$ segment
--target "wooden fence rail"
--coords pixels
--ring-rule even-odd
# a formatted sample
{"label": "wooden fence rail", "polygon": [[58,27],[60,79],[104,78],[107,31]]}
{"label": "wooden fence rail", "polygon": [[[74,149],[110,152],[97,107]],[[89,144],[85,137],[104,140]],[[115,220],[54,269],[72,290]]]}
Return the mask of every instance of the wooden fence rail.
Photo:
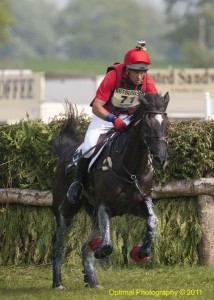
{"label": "wooden fence rail", "polygon": [[[201,264],[205,265],[214,266],[214,177],[210,178],[202,178],[195,180],[182,180],[169,183],[163,186],[155,186],[152,195],[153,199],[161,199],[186,196],[197,196],[198,202],[198,215],[200,223],[202,230],[202,239],[199,248],[199,253]],[[44,206],[52,206],[52,195],[51,191],[43,191],[23,189],[17,189],[9,188],[7,189],[0,189],[0,203],[4,204],[9,203],[14,203],[27,205]]]}

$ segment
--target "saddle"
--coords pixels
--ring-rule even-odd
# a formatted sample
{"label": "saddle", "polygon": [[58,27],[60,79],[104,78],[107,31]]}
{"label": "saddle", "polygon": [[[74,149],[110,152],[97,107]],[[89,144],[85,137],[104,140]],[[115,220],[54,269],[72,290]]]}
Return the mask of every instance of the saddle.
{"label": "saddle", "polygon": [[[98,140],[96,145],[88,150],[86,153],[82,153],[82,151],[78,151],[78,148],[76,148],[76,151],[71,154],[70,150],[70,155],[69,159],[66,160],[65,165],[65,172],[67,176],[76,166],[78,162],[85,154],[89,152],[94,148],[95,148],[95,150],[92,156],[88,166],[88,171],[89,173],[92,167],[92,166],[104,150],[108,147],[107,156],[107,157],[111,157],[113,155],[119,155],[121,154],[123,149],[124,149],[126,139],[123,137],[128,133],[126,132],[120,133],[112,130],[111,130],[105,134],[101,134]],[[104,160],[105,161],[106,157]]]}
{"label": "saddle", "polygon": [[[98,169],[102,168],[103,170],[107,170],[109,165],[111,165],[112,159],[112,158],[116,160],[122,153],[125,145],[126,140],[125,135],[128,133],[126,132],[121,133],[113,131],[113,134],[112,132],[105,134],[107,135],[102,135],[99,137],[95,152],[94,153],[91,158],[88,168],[88,173],[92,169],[93,165],[102,154],[104,150],[104,149],[108,148],[107,149],[103,162],[102,166],[97,167],[96,169]],[[99,141],[102,141],[105,140],[105,144],[100,144]]]}

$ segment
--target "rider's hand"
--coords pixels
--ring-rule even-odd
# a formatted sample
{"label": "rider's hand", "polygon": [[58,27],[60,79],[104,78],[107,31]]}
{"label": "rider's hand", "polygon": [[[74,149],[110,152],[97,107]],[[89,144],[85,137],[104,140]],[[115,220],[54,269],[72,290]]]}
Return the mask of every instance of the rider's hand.
{"label": "rider's hand", "polygon": [[125,131],[127,126],[125,122],[119,118],[115,118],[115,120],[113,122],[114,127],[116,131],[121,132]]}

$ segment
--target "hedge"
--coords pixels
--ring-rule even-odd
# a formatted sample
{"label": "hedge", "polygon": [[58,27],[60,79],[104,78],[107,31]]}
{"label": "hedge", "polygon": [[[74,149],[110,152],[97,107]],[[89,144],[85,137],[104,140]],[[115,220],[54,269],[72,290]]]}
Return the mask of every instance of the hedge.
{"label": "hedge", "polygon": [[[45,190],[51,190],[57,159],[52,149],[54,139],[63,121],[55,119],[48,124],[41,121],[26,119],[12,125],[0,125],[0,188],[7,188],[12,187]],[[2,205],[0,212],[0,225],[2,229],[0,233],[1,246],[0,251],[0,265],[21,264],[38,264],[51,262],[51,242],[55,224],[51,208],[31,207],[16,205]],[[155,239],[152,261],[147,265],[167,264],[171,265],[180,264],[197,264],[199,261],[197,248],[201,237],[201,231],[197,216],[197,202],[194,197],[162,200],[155,201],[155,211],[159,220],[158,232]],[[156,171],[155,176],[156,183],[166,183],[172,180],[198,178],[205,176],[212,176],[214,168],[214,120],[201,122],[189,121],[170,124],[169,141],[169,150],[170,162],[165,171]],[[136,243],[141,243],[145,226],[144,221],[132,216],[115,217],[111,222],[114,252],[105,264],[117,266],[132,265],[129,259],[129,250]],[[86,239],[90,229],[90,222],[87,216],[82,212],[74,218],[74,229],[71,233],[67,247],[68,259],[72,264],[80,260],[79,255],[81,247]],[[81,116],[78,134],[83,135],[89,120],[86,116]]]}

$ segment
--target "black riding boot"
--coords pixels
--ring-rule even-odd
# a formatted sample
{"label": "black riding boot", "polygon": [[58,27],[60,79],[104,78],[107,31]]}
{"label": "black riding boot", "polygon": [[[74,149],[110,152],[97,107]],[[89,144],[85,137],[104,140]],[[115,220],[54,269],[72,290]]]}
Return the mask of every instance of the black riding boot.
{"label": "black riding boot", "polygon": [[69,209],[71,209],[73,204],[80,204],[81,202],[82,195],[83,189],[83,182],[88,165],[89,161],[89,158],[86,158],[82,157],[77,164],[75,177],[73,182],[68,189],[66,197],[63,201],[60,207],[60,210],[63,215],[68,215],[69,213]]}

